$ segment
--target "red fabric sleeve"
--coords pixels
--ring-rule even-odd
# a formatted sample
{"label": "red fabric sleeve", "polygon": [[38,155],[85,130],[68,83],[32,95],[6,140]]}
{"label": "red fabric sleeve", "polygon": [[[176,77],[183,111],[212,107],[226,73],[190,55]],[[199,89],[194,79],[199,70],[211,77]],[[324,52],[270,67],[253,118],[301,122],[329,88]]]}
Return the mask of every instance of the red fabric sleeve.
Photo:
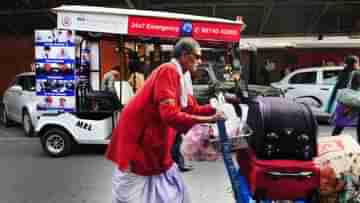
{"label": "red fabric sleeve", "polygon": [[210,104],[204,105],[199,106],[196,100],[193,96],[189,95],[188,98],[188,105],[185,109],[186,112],[190,114],[205,116],[210,116],[216,113],[215,109],[213,108],[212,108]]}
{"label": "red fabric sleeve", "polygon": [[[179,104],[180,87],[179,76],[175,68],[168,67],[164,68],[161,72],[160,70],[154,85],[154,97],[155,103],[158,107],[162,121],[179,131],[184,132],[191,128],[195,124],[197,123],[195,116],[181,111]],[[162,104],[160,102],[171,99],[176,103]]]}

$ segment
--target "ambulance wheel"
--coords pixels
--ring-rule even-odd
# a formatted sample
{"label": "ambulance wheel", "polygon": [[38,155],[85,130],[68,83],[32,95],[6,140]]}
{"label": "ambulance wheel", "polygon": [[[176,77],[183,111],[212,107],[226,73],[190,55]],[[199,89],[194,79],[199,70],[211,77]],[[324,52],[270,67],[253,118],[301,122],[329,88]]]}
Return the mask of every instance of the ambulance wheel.
{"label": "ambulance wheel", "polygon": [[69,134],[64,130],[60,128],[54,127],[45,131],[41,137],[41,141],[44,151],[49,155],[53,157],[61,157],[69,155],[72,151],[74,146],[74,142]]}

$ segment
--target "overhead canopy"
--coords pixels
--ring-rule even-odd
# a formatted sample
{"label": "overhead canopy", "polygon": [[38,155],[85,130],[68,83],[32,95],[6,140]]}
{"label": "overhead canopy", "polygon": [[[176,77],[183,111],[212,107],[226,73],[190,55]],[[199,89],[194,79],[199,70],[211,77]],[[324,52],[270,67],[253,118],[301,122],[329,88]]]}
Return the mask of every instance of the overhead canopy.
{"label": "overhead canopy", "polygon": [[320,39],[317,37],[274,37],[252,38],[242,38],[240,45],[240,49],[246,49],[254,47],[261,49],[269,49],[286,48],[290,47],[297,48],[360,48],[360,40],[357,36],[352,37],[348,36],[327,36]]}
{"label": "overhead canopy", "polygon": [[359,12],[354,12],[360,10],[360,1],[356,0],[246,0],[226,0],[222,1],[214,0],[122,0],[18,0],[7,0],[2,2],[0,10],[0,25],[1,29],[0,34],[9,34],[16,35],[33,33],[34,29],[50,29],[56,26],[56,16],[49,12],[53,8],[63,5],[80,5],[97,6],[117,8],[133,8],[152,11],[161,11],[183,13],[201,16],[208,16],[233,20],[238,16],[241,15],[248,26],[241,34],[250,37],[271,37],[300,36],[337,35],[351,35],[360,33],[360,16]]}
{"label": "overhead canopy", "polygon": [[165,12],[128,9],[82,6],[62,6],[53,9],[58,15],[57,27],[60,29],[69,29],[83,31],[97,32],[118,34],[136,36],[167,38],[178,38],[182,36],[191,36],[198,40],[221,42],[239,42],[240,38],[240,34],[245,25],[240,17],[236,21],[218,18],[182,14]]}

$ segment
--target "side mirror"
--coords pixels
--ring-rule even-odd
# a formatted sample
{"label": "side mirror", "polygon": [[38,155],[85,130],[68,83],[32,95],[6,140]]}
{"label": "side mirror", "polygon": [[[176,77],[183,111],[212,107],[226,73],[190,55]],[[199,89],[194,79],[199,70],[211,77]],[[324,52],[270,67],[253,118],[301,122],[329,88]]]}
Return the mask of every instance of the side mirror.
{"label": "side mirror", "polygon": [[18,85],[15,86],[12,86],[10,89],[11,91],[20,92],[24,89],[20,86]]}

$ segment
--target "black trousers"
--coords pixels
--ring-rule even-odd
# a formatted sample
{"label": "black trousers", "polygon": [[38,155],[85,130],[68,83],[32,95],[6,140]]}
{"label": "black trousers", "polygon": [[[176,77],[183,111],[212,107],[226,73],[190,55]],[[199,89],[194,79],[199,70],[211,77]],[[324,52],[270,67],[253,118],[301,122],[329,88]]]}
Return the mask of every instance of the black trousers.
{"label": "black trousers", "polygon": [[181,134],[176,134],[175,140],[171,150],[171,153],[173,161],[177,164],[179,168],[184,168],[185,166],[185,161],[183,155],[181,153],[180,149],[182,141],[182,137]]}
{"label": "black trousers", "polygon": [[[332,132],[332,136],[338,135],[343,131],[344,127],[336,126],[335,127]],[[357,138],[359,144],[360,142],[360,117],[357,122],[356,130],[357,134]]]}

